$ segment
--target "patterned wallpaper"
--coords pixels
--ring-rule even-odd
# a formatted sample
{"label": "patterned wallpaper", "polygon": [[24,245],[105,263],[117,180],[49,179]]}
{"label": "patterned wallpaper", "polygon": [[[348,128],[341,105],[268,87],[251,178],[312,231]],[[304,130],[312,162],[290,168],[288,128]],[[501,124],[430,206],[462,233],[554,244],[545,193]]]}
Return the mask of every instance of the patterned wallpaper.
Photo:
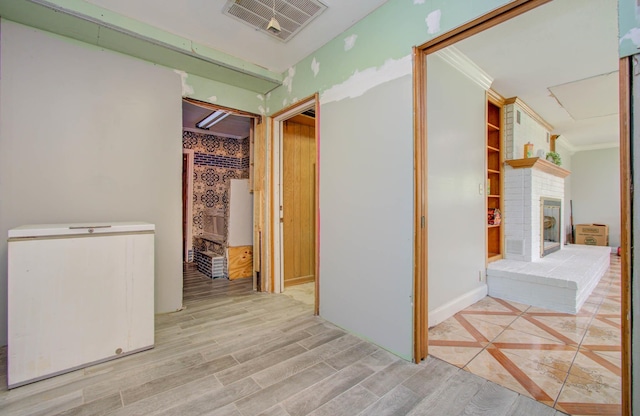
{"label": "patterned wallpaper", "polygon": [[[225,216],[225,235],[227,235],[228,225],[228,212],[230,179],[243,179],[249,177],[249,138],[239,139],[228,138],[187,131],[183,131],[183,148],[194,150],[193,205],[193,235],[197,236],[203,232],[203,213],[206,208],[220,208],[224,210]],[[202,251],[213,251],[219,254],[223,254],[223,247],[194,238],[194,249]]]}

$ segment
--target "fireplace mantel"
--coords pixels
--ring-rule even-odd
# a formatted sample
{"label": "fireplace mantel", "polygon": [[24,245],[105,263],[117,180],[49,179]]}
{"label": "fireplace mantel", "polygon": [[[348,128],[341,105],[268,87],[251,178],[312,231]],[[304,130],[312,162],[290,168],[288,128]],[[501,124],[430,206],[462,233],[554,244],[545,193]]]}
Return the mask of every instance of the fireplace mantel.
{"label": "fireplace mantel", "polygon": [[529,168],[536,169],[561,178],[566,178],[571,172],[558,166],[544,159],[537,157],[532,158],[517,159],[505,160],[505,164],[507,164],[515,169]]}

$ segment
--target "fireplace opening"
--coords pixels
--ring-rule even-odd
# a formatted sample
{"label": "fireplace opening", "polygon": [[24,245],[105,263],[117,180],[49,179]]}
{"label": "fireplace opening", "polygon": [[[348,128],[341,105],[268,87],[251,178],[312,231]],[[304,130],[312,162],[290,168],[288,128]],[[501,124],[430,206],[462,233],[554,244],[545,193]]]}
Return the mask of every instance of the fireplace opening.
{"label": "fireplace opening", "polygon": [[561,200],[558,199],[542,197],[541,200],[541,258],[560,249],[561,243]]}

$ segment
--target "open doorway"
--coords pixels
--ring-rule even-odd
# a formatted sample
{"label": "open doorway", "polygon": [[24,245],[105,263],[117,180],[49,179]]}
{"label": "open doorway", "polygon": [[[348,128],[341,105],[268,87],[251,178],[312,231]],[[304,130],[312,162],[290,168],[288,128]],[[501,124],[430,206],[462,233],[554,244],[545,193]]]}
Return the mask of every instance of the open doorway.
{"label": "open doorway", "polygon": [[277,293],[281,292],[315,306],[316,315],[318,311],[318,242],[317,225],[319,220],[318,211],[318,151],[317,97],[313,96],[285,109],[273,116],[272,177],[275,182],[272,186],[272,202],[277,205],[272,210],[273,238],[273,247],[274,269],[272,285],[273,291]]}
{"label": "open doorway", "polygon": [[252,152],[256,124],[259,116],[239,111],[185,99],[183,103],[183,241],[185,266],[196,269],[209,278],[252,279],[254,289],[259,288],[258,275],[254,267],[254,237]]}
{"label": "open doorway", "polygon": [[[618,90],[617,15],[615,3],[554,0],[545,5],[546,1],[523,1],[507,6],[423,45],[417,50],[416,89],[427,93],[416,98],[416,127],[417,171],[422,172],[417,179],[416,201],[429,201],[416,210],[417,218],[425,216],[428,230],[416,232],[416,248],[425,250],[427,233],[429,237],[428,263],[417,269],[416,280],[417,311],[426,311],[427,292],[430,300],[429,313],[422,314],[422,327],[417,327],[416,358],[426,352],[426,325],[435,315],[450,316],[481,299],[486,295],[487,257],[477,250],[464,251],[467,243],[487,248],[487,198],[503,198],[504,182],[500,168],[490,167],[491,185],[487,180],[487,152],[511,152],[511,159],[523,159],[522,145],[500,149],[486,144],[488,89],[495,91],[502,100],[504,122],[524,124],[531,112],[551,126],[548,136],[534,147],[547,154],[550,137],[560,133],[567,168],[575,160],[586,160],[593,156],[586,153],[597,151],[617,161],[609,171],[616,177],[607,187],[617,190],[620,173],[618,150],[609,144],[619,142]],[[484,354],[488,361],[481,366],[493,375],[503,377],[508,386],[564,411],[583,414],[610,414],[622,408],[625,385],[624,338],[621,334],[621,317],[626,315],[620,285],[624,288],[624,277],[620,272],[620,260],[613,257],[611,271],[600,280],[609,284],[606,288],[597,287],[593,296],[583,304],[591,310],[572,315],[508,302],[495,305],[476,304],[468,315],[457,318],[464,339],[456,339],[459,349],[466,341],[470,360],[457,364],[473,372],[470,362]],[[448,118],[434,113],[444,108],[447,100],[454,111],[448,121],[459,130],[466,125],[471,133],[466,134],[436,123]],[[498,339],[518,317],[525,318],[519,339]],[[431,334],[429,346],[456,348],[443,330]],[[616,246],[620,245],[619,193],[605,199],[616,203],[608,209],[618,213],[610,222],[619,229]],[[438,261],[449,257],[437,253],[454,246],[463,261],[446,264]],[[457,232],[451,223],[433,221],[435,217],[444,218],[442,212],[457,219],[464,218],[463,231]],[[603,329],[619,341],[617,345],[595,342],[594,334]],[[575,176],[565,188],[569,191],[588,184],[578,183],[580,166],[574,164]],[[457,77],[468,88],[448,88],[444,77]],[[558,27],[573,28],[571,35],[553,27],[554,19],[563,16],[570,18]],[[478,208],[465,214],[459,207],[443,206],[452,201],[466,201],[465,206]],[[438,236],[464,236],[464,244],[450,244]],[[526,245],[504,244],[504,252],[522,251]],[[543,347],[534,348],[530,337],[540,337],[545,341]],[[612,40],[602,56],[595,52],[605,40]],[[609,90],[599,90],[597,99],[589,93],[608,83]],[[429,82],[429,76],[443,74],[436,82],[444,88]],[[472,122],[462,115],[478,108]],[[454,142],[459,137],[476,138],[464,144]],[[592,390],[602,391],[601,399],[592,400]],[[502,221],[514,221],[514,216],[503,212]],[[451,293],[464,285],[468,286],[464,293]],[[462,178],[468,182],[453,183],[450,178]],[[544,93],[537,95],[532,91],[540,86]],[[438,168],[437,177],[429,174],[432,168]],[[609,312],[618,304],[617,317]],[[506,34],[500,30],[509,26],[512,32]],[[454,355],[459,358],[466,352],[457,350]],[[577,222],[595,222],[599,220],[584,219]],[[554,377],[558,380],[553,387],[549,384]],[[542,354],[531,353],[533,349],[546,352]],[[470,320],[478,320],[478,326],[470,324]],[[446,232],[435,232],[446,225]],[[590,21],[587,12],[595,12]],[[427,199],[426,181],[430,181]],[[540,55],[534,55],[541,45]],[[512,73],[519,68],[522,74]]]}

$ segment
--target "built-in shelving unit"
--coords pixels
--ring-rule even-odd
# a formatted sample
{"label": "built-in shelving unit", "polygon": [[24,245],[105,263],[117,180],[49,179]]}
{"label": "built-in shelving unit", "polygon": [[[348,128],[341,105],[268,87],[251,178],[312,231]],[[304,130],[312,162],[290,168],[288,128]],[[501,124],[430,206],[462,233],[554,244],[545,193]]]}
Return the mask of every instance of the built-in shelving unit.
{"label": "built-in shelving unit", "polygon": [[[487,214],[493,208],[503,211],[503,165],[502,120],[502,103],[495,93],[489,91],[487,95],[486,124],[486,143],[487,153],[486,157],[487,177],[486,191],[487,207]],[[502,221],[498,224],[489,224],[489,219],[487,219],[487,262],[491,262],[503,258],[503,230]]]}

